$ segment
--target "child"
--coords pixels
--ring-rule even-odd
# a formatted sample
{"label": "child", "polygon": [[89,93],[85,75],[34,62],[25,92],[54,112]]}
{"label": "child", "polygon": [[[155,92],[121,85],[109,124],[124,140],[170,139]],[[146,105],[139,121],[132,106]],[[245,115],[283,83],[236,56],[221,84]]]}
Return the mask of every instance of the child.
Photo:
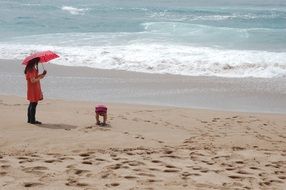
{"label": "child", "polygon": [[[96,117],[96,124],[99,125],[105,126],[106,125],[107,117],[107,107],[104,105],[97,105],[95,109]],[[103,118],[103,123],[100,122],[99,117],[100,116],[104,117]]]}

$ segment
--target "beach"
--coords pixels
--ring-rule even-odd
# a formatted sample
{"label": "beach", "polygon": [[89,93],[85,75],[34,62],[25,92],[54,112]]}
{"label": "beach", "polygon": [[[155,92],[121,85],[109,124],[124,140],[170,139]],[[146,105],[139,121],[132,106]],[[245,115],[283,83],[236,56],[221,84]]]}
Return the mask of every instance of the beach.
{"label": "beach", "polygon": [[[17,60],[0,60],[0,68],[1,93],[0,98],[1,121],[0,130],[0,185],[2,190],[13,189],[173,189],[282,189],[286,186],[286,150],[285,83],[285,79],[235,79],[146,74],[131,72],[93,69],[81,67],[67,67],[50,64],[45,65],[49,75],[42,81],[44,99],[37,108],[37,118],[44,124],[34,125],[25,123],[28,103],[25,96],[25,80],[22,67]],[[96,126],[95,121],[94,106],[102,103],[108,106],[108,125],[104,127]]]}
{"label": "beach", "polygon": [[[126,190],[264,190],[285,190],[286,184],[286,19],[286,0],[242,0],[238,1],[220,0],[182,0],[178,1],[164,0],[141,1],[137,0],[69,0],[45,1],[1,0],[0,6],[0,190],[107,190],[111,189]],[[43,53],[51,53],[40,58],[38,70],[40,74],[46,69],[47,75],[40,81],[44,99],[37,104],[37,100],[42,98],[38,84],[33,84],[33,78],[27,83],[22,62],[26,57],[30,58]],[[107,126],[96,125],[95,108],[98,104],[107,106]],[[36,75],[37,70],[29,70],[38,63],[29,60],[28,76]],[[30,90],[27,98],[27,84]],[[33,123],[43,122],[39,125],[28,124]]]}

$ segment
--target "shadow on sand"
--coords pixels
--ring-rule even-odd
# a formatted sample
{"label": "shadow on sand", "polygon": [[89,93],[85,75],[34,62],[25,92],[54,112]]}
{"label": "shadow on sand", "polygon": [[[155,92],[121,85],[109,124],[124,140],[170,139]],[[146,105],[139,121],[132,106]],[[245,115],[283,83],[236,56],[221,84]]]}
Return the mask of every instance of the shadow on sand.
{"label": "shadow on sand", "polygon": [[106,125],[100,124],[98,125],[97,123],[96,126],[103,128],[111,128],[111,125],[109,124],[104,124]]}
{"label": "shadow on sand", "polygon": [[60,129],[69,130],[77,128],[77,126],[70,125],[64,124],[48,124],[44,123],[46,124],[36,125],[39,127],[53,129]]}

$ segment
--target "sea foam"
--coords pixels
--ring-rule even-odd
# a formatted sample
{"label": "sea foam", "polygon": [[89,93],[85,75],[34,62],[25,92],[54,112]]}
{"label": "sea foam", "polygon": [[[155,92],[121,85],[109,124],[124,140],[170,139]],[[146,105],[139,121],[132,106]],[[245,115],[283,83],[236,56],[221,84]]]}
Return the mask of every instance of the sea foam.
{"label": "sea foam", "polygon": [[132,71],[139,72],[151,73],[172,74],[194,76],[208,76],[231,77],[259,77],[263,78],[286,77],[286,63],[285,65],[286,56],[286,52],[274,52],[247,50],[227,50],[204,47],[194,47],[178,45],[151,44],[134,44],[115,46],[98,46],[66,47],[54,46],[32,45],[0,45],[0,59],[22,59],[29,54],[33,52],[49,49],[57,52],[61,57],[51,62],[56,64],[68,66],[82,66],[94,68]]}
{"label": "sea foam", "polygon": [[62,6],[61,10],[62,9],[64,11],[66,11],[73,15],[84,15],[84,13],[89,9],[82,9],[69,6]]}

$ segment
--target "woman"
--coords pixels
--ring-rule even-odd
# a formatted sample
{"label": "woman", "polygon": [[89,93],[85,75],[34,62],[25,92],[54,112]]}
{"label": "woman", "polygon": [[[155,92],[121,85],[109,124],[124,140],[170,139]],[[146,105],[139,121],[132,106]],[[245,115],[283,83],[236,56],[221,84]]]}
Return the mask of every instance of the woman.
{"label": "woman", "polygon": [[35,117],[36,113],[36,109],[38,102],[39,101],[43,99],[43,95],[41,89],[40,80],[44,78],[47,72],[46,73],[45,69],[43,73],[39,75],[38,72],[38,64],[40,60],[40,58],[35,58],[31,60],[30,60],[27,65],[24,72],[26,76],[27,84],[27,100],[31,101],[30,102],[28,109],[28,115],[27,113],[28,119],[28,123],[35,124],[41,124],[41,122],[37,121]]}

